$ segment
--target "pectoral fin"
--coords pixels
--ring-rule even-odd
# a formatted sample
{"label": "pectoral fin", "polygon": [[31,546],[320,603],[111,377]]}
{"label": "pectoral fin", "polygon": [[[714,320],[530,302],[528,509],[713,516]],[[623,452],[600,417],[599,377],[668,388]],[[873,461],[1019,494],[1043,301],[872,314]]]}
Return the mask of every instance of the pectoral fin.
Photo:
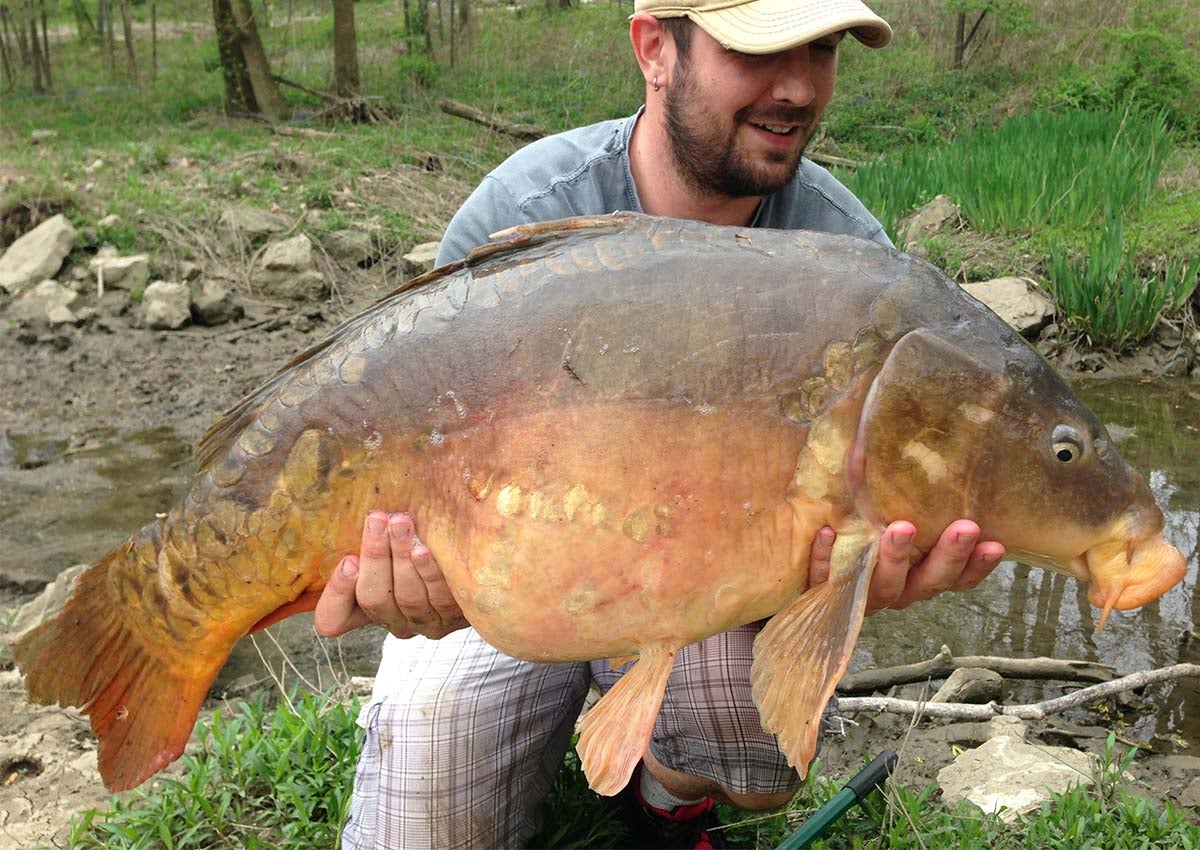
{"label": "pectoral fin", "polygon": [[763,729],[777,735],[781,750],[803,778],[816,751],[821,715],[845,672],[864,619],[867,591],[877,558],[878,541],[872,533],[838,535],[830,579],[808,590],[770,620],[756,640],[751,680],[753,696],[761,714]]}
{"label": "pectoral fin", "polygon": [[585,775],[591,788],[600,795],[613,796],[625,786],[647,747],[664,694],[676,650],[675,646],[644,649],[635,665],[587,712],[581,724],[577,749]]}

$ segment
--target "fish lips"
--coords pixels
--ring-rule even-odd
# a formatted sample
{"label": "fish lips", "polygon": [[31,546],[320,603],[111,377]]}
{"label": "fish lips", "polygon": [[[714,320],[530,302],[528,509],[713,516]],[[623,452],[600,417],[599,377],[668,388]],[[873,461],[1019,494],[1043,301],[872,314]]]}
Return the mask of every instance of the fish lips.
{"label": "fish lips", "polygon": [[1176,548],[1159,535],[1136,542],[1129,539],[1108,541],[1093,547],[1084,554],[1090,576],[1089,602],[1103,611],[1097,630],[1102,629],[1112,609],[1125,610],[1136,608],[1160,597],[1184,578],[1187,570],[1186,559]]}

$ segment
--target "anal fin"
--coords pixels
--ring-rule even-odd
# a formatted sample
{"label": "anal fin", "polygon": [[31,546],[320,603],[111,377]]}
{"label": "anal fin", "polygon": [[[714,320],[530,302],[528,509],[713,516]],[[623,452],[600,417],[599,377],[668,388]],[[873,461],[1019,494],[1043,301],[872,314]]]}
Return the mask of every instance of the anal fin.
{"label": "anal fin", "polygon": [[816,751],[822,713],[847,667],[864,620],[867,592],[877,557],[878,541],[872,533],[860,531],[837,537],[830,579],[808,590],[770,620],[756,639],[751,679],[753,697],[760,712],[764,730],[777,735],[782,752],[804,778]]}
{"label": "anal fin", "polygon": [[648,745],[671,671],[676,648],[672,647],[644,648],[637,662],[585,715],[581,724],[577,748],[585,775],[591,788],[598,794],[611,797],[625,787]]}

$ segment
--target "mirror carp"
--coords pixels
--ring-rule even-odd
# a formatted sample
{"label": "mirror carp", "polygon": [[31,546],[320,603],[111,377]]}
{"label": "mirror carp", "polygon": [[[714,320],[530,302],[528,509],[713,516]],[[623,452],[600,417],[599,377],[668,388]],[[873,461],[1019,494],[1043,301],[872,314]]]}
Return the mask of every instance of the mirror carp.
{"label": "mirror carp", "polygon": [[[411,282],[345,324],[225,414],[198,445],[198,474],[185,498],[82,574],[64,610],[23,637],[13,650],[33,701],[83,706],[98,737],[101,775],[113,791],[134,787],[181,755],[207,691],[238,638],[291,614],[311,609],[341,556],[357,550],[363,518],[369,509],[409,510],[469,622],[502,652],[538,662],[637,657],[637,662],[585,717],[578,748],[589,783],[602,795],[621,790],[646,748],[677,649],[740,624],[770,618],[756,641],[751,687],[764,725],[803,776],[815,752],[821,712],[846,668],[859,633],[880,533],[894,519],[914,522],[918,549],[928,550],[949,521],[970,517],[1015,558],[1085,580],[1102,615],[1155,600],[1185,575],[1184,557],[1163,538],[1163,515],[1143,478],[1121,459],[1104,427],[1045,361],[1004,323],[935,268],[919,260],[861,239],[820,233],[723,227],[629,214],[518,227],[465,259]],[[807,587],[812,539],[825,524],[837,531],[829,581]]]}

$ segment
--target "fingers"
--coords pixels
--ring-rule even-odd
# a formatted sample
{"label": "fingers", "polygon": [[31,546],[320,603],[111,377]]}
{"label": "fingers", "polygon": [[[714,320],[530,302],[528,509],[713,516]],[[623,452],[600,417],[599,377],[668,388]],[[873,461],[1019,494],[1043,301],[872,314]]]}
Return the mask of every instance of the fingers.
{"label": "fingers", "polygon": [[916,530],[910,522],[898,521],[888,526],[880,539],[877,564],[868,590],[867,607],[868,614],[890,607],[895,607],[904,594],[915,549],[912,545]]}
{"label": "fingers", "polygon": [[904,608],[913,602],[928,599],[949,590],[967,590],[979,584],[999,562],[1004,553],[1003,546],[995,541],[979,541],[980,531],[977,524],[969,520],[957,520],[948,525],[933,548],[920,563],[908,571],[903,590],[891,604],[892,608]]}
{"label": "fingers", "polygon": [[337,636],[369,623],[380,625],[397,637],[406,638],[418,634],[438,638],[468,625],[430,551],[417,540],[413,519],[407,515],[373,511],[365,518],[359,557],[347,556],[331,576],[317,606],[317,631],[324,636]]}
{"label": "fingers", "polygon": [[314,625],[318,634],[324,637],[333,637],[341,635],[367,624],[371,621],[358,606],[355,592],[358,569],[358,559],[354,556],[347,556],[339,565],[329,579],[318,601],[314,614]]}
{"label": "fingers", "polygon": [[829,579],[833,546],[836,536],[832,528],[825,526],[819,530],[813,542],[810,553],[810,563],[809,586],[821,583]]}

